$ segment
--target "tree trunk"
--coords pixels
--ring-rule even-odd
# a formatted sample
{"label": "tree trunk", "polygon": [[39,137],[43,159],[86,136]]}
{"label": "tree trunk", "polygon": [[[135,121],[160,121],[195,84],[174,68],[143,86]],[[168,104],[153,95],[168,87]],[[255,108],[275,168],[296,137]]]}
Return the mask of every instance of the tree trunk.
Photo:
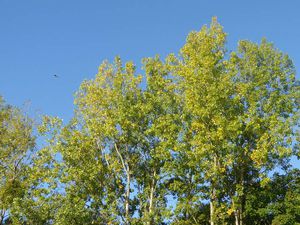
{"label": "tree trunk", "polygon": [[154,196],[155,184],[156,186],[155,182],[156,184],[155,179],[156,173],[155,169],[153,173],[153,177],[152,179],[150,191],[149,202],[149,208],[148,212],[150,217],[149,220],[148,225],[151,225],[153,222],[152,218],[153,206]]}
{"label": "tree trunk", "polygon": [[214,225],[215,224],[214,221],[214,201],[212,197],[211,196],[210,205],[210,225]]}
{"label": "tree trunk", "polygon": [[[239,202],[238,215],[239,225],[242,225],[243,223],[243,210],[245,202],[244,199],[245,198],[244,193],[244,185],[245,181],[244,183],[245,166],[242,158],[241,168],[240,181],[240,185],[242,188],[241,193],[239,195]],[[245,157],[244,152],[241,154],[243,154],[243,158]]]}
{"label": "tree trunk", "polygon": [[235,218],[235,225],[243,225],[242,212],[243,211],[239,208],[238,210],[237,208],[234,212]]}
{"label": "tree trunk", "polygon": [[[242,188],[242,193],[238,193],[236,194],[237,200],[237,206],[236,203],[233,199],[233,197],[231,197],[232,199],[232,203],[234,210],[235,221],[235,225],[243,225],[243,217],[244,199],[244,192]],[[244,183],[243,178],[243,171],[242,169],[240,185],[243,187]]]}
{"label": "tree trunk", "polygon": [[241,205],[241,209],[239,211],[239,217],[240,225],[243,225],[243,212],[242,208],[243,208]]}
{"label": "tree trunk", "polygon": [[239,204],[237,208],[237,210],[236,208],[234,212],[235,216],[235,224],[238,225],[243,225],[243,202],[242,198],[244,197],[240,196],[239,197]]}
{"label": "tree trunk", "polygon": [[127,181],[125,201],[125,212],[126,224],[129,224],[129,207],[130,191],[130,184],[131,180],[129,179],[131,179],[130,174],[128,169],[127,174]]}
{"label": "tree trunk", "polygon": [[239,211],[236,207],[236,204],[234,200],[234,195],[232,196],[230,196],[232,200],[232,207],[234,210],[235,224],[235,225],[239,225]]}
{"label": "tree trunk", "polygon": [[238,210],[234,210],[235,221],[235,225],[239,225],[239,215]]}
{"label": "tree trunk", "polygon": [[[216,217],[215,213],[216,197],[216,183],[214,178],[212,178],[211,185],[211,189],[210,206],[210,225],[214,225],[216,224],[215,221],[215,217]],[[217,156],[214,156],[214,171],[217,171],[217,165],[218,167],[217,160]]]}
{"label": "tree trunk", "polygon": [[[131,181],[130,172],[130,168],[128,162],[126,162],[126,159],[124,159],[118,148],[117,144],[115,142],[115,149],[121,161],[121,163],[123,167],[124,171],[126,175],[126,185],[125,200],[124,204],[125,208],[125,224],[127,225],[131,224],[129,222],[129,209],[130,191],[130,185]],[[126,147],[127,152],[128,152],[127,145]]]}

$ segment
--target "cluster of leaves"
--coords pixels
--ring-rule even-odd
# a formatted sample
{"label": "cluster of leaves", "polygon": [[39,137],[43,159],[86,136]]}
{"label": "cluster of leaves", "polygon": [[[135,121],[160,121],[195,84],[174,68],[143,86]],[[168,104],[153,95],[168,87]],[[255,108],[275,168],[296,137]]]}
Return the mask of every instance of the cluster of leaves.
{"label": "cluster of leaves", "polygon": [[[236,52],[228,54],[226,48],[226,34],[214,18],[209,28],[205,26],[198,32],[191,32],[185,44],[178,55],[171,54],[164,61],[157,57],[143,59],[144,75],[137,75],[135,65],[131,61],[124,65],[118,56],[112,64],[105,62],[101,65],[95,79],[83,82],[75,98],[76,111],[73,119],[65,126],[59,118],[45,117],[38,131],[48,140],[48,144],[34,154],[30,154],[35,142],[31,132],[32,126],[20,113],[1,102],[0,114],[1,130],[1,173],[0,204],[2,211],[2,224],[56,224],[61,225],[74,224],[126,224],[173,225],[206,224],[214,225],[223,224],[300,224],[300,171],[289,166],[290,157],[299,155],[299,104],[300,92],[291,60],[264,39],[259,45],[248,41],[240,41]],[[276,168],[281,168],[284,174],[269,175]]]}

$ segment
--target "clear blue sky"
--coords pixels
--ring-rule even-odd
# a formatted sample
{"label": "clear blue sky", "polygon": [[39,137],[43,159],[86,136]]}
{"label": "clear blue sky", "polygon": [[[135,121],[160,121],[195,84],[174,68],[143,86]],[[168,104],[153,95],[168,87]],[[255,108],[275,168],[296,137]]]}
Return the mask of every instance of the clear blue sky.
{"label": "clear blue sky", "polygon": [[[172,52],[177,52],[183,44],[188,33],[192,30],[199,30],[203,24],[209,24],[212,16],[216,16],[228,34],[228,45],[230,49],[235,49],[237,41],[241,39],[247,39],[258,42],[263,36],[274,43],[276,47],[289,54],[299,71],[300,65],[300,0],[251,0],[246,1],[236,0],[232,1],[218,0],[211,1],[189,0],[118,0],[90,0],[86,1],[72,0],[0,0],[0,93],[10,104],[21,106],[25,102],[31,101],[31,111],[59,116],[66,121],[72,116],[73,106],[73,95],[83,80],[93,78],[101,61],[105,59],[111,60],[118,54],[125,60],[133,60],[138,66],[143,57],[153,56],[157,54],[164,56]],[[54,73],[58,75],[58,79],[53,78]]]}

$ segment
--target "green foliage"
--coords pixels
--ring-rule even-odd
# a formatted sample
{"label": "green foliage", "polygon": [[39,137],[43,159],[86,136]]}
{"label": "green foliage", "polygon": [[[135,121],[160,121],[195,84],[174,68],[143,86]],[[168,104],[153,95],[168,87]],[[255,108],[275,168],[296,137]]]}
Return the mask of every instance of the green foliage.
{"label": "green foliage", "polygon": [[0,224],[12,219],[9,213],[13,208],[16,200],[24,196],[28,187],[28,174],[29,169],[28,164],[30,161],[30,152],[32,151],[35,144],[35,139],[32,135],[32,121],[26,116],[22,114],[20,110],[5,103],[0,95],[0,177]]}
{"label": "green foliage", "polygon": [[[82,83],[75,97],[75,111],[73,119],[66,125],[59,118],[45,116],[38,130],[47,142],[34,154],[30,151],[34,146],[31,121],[19,111],[0,100],[1,144],[0,169],[1,173],[0,200],[2,224],[99,224],[151,225],[228,224],[299,224],[300,211],[299,170],[289,168],[289,161],[292,156],[299,156],[299,83],[295,78],[295,69],[290,59],[264,39],[258,44],[247,41],[240,41],[236,52],[227,53],[226,44],[226,33],[214,17],[210,26],[205,26],[198,32],[191,32],[178,55],[171,54],[163,61],[159,56],[143,59],[144,75],[137,75],[135,66],[131,61],[124,64],[118,56],[112,64],[105,62],[101,65],[95,78]],[[270,176],[270,172],[280,167],[285,174]]]}

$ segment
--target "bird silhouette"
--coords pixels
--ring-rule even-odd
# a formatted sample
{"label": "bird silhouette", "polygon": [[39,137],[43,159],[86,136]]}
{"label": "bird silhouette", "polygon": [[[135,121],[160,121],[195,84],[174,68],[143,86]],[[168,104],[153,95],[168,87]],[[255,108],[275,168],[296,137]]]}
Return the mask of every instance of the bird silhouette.
{"label": "bird silhouette", "polygon": [[56,78],[60,77],[59,76],[55,74],[53,76]]}

